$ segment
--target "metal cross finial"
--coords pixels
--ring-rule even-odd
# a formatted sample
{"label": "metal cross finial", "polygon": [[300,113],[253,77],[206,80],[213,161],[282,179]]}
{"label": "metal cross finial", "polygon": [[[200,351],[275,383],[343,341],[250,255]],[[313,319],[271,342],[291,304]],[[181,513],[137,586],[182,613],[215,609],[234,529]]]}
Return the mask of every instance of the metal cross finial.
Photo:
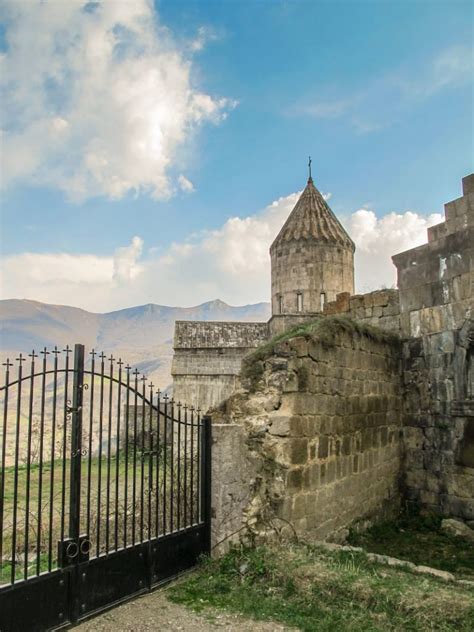
{"label": "metal cross finial", "polygon": [[311,167],[312,161],[310,155],[309,158],[308,166],[309,172],[309,180],[313,179],[312,178]]}

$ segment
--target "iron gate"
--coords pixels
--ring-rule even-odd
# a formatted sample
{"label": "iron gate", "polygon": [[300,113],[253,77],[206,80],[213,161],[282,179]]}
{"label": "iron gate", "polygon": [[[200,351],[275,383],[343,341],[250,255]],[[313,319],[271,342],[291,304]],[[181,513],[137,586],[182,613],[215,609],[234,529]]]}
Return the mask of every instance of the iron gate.
{"label": "iron gate", "polygon": [[3,412],[0,484],[0,632],[44,630],[64,627],[134,595],[140,594],[195,564],[200,554],[210,552],[210,513],[211,419],[160,394],[144,376],[119,360],[91,351],[86,362],[84,346],[78,344],[72,349],[32,352],[27,359],[20,354],[15,366],[7,359],[4,385],[0,390]]}

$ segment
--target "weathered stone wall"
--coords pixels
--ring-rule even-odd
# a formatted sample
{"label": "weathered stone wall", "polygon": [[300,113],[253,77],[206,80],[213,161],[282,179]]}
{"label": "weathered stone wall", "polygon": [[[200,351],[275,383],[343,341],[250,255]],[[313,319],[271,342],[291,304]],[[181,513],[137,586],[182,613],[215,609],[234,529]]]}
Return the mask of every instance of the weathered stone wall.
{"label": "weathered stone wall", "polygon": [[196,321],[175,321],[174,349],[213,348],[253,348],[267,339],[268,335],[268,328],[266,322]]}
{"label": "weathered stone wall", "polygon": [[330,302],[325,305],[324,310],[325,315],[343,314],[359,322],[382,328],[389,331],[400,332],[401,325],[400,320],[399,292],[395,289],[383,289],[360,295],[351,295],[347,293],[338,294],[335,301]]}
{"label": "weathered stone wall", "polygon": [[[215,537],[219,541],[234,532],[233,538],[264,537],[279,531],[301,534],[308,538],[325,538],[347,528],[352,522],[365,518],[380,518],[398,510],[399,502],[401,407],[400,344],[383,331],[379,340],[353,330],[337,329],[331,332],[330,340],[299,337],[276,345],[274,353],[255,367],[247,359],[244,373],[255,375],[243,381],[248,390],[238,391],[212,414],[213,422],[219,424],[220,437],[229,423],[236,443],[223,457],[229,482],[219,480],[219,494],[214,496],[214,517],[221,530]],[[213,461],[220,459],[217,445]],[[238,426],[243,434],[238,438]]]}
{"label": "weathered stone wall", "polygon": [[243,357],[268,339],[268,323],[189,321],[177,321],[175,326],[174,353],[172,366],[173,386],[173,396],[175,400],[200,408],[205,411],[230,396],[237,387],[239,374]]}
{"label": "weathered stone wall", "polygon": [[474,389],[470,385],[474,379],[471,367],[474,347],[474,174],[463,179],[463,197],[445,205],[446,221],[428,230],[428,243],[393,257],[398,273],[402,331],[406,338],[403,349],[405,390],[406,426],[404,432],[405,454],[405,485],[407,498],[431,510],[468,519],[474,519]]}

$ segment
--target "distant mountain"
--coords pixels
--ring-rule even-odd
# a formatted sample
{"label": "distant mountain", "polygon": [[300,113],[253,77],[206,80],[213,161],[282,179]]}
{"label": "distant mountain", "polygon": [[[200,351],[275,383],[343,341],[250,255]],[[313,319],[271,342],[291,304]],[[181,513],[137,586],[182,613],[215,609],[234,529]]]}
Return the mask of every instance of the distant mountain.
{"label": "distant mountain", "polygon": [[176,320],[235,321],[266,321],[270,316],[270,304],[264,303],[233,307],[219,300],[210,301],[195,307],[185,308],[149,304],[102,314],[90,312],[74,307],[47,304],[35,301],[11,299],[0,301],[0,351],[2,358],[19,352],[28,353],[33,349],[37,351],[45,346],[63,348],[66,344],[83,343],[88,350],[94,348],[114,355],[135,366],[153,380],[162,390],[171,383],[170,369],[171,365],[174,324]]}

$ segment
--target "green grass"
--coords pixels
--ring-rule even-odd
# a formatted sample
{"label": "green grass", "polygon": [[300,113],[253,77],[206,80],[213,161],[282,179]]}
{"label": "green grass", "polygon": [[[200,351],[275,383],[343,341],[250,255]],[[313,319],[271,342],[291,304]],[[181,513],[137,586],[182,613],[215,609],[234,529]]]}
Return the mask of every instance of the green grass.
{"label": "green grass", "polygon": [[411,631],[444,631],[471,632],[474,627],[474,591],[469,587],[443,583],[438,580],[379,565],[368,560],[365,554],[354,552],[328,552],[303,544],[289,544],[283,547],[260,547],[253,549],[237,549],[217,560],[204,560],[197,572],[169,589],[169,597],[172,601],[186,605],[197,611],[214,608],[236,612],[257,620],[273,620],[307,632],[342,631],[364,632]]}
{"label": "green grass", "polygon": [[360,534],[352,532],[349,537],[349,544],[360,546],[369,551],[391,556],[410,561],[418,565],[424,565],[451,572],[460,577],[474,580],[474,545],[466,539],[443,533],[440,529],[441,518],[436,516],[423,516],[406,514],[401,516],[398,520],[373,526],[365,532]]}
{"label": "green grass", "polygon": [[[49,461],[43,462],[42,475],[42,497],[45,501],[50,497],[51,487],[51,477],[53,482],[53,497],[62,491],[63,460],[55,460],[53,478],[51,474],[54,465]],[[5,507],[5,515],[12,511],[14,499],[14,486],[15,470],[14,466],[5,468],[5,489],[4,493]],[[93,490],[97,489],[99,474],[103,485],[107,475],[107,457],[102,458],[92,457],[91,462],[91,486]],[[33,507],[38,503],[40,469],[38,464],[32,464],[30,471],[30,503]],[[18,468],[18,494],[17,501],[19,505],[24,508],[26,501],[27,466],[21,464]],[[119,478],[123,483],[125,471],[127,467],[125,459],[120,459],[118,464]],[[117,465],[117,460],[113,456],[110,460],[110,473],[111,481],[115,480]],[[82,460],[82,481],[87,485],[88,467],[88,458]],[[66,476],[66,487],[68,491],[70,467],[70,460],[66,459],[64,463]],[[140,477],[140,458],[137,454],[137,473]],[[129,458],[128,469],[133,475],[133,464]]]}
{"label": "green grass", "polygon": [[334,346],[337,334],[345,332],[354,335],[364,336],[374,341],[392,344],[400,344],[400,338],[395,334],[366,324],[360,323],[344,316],[327,316],[318,318],[302,325],[297,326],[281,334],[276,335],[269,341],[244,358],[241,371],[241,376],[250,381],[251,389],[262,374],[264,367],[264,361],[277,352],[279,345],[297,337],[303,337],[308,340],[313,340],[320,343],[326,347]]}
{"label": "green grass", "polygon": [[[94,543],[99,527],[101,532],[100,546],[102,551],[106,545],[104,538],[105,528],[109,526],[113,533],[117,523],[119,543],[126,536],[123,532],[125,511],[127,511],[127,541],[131,540],[133,533],[141,533],[142,521],[145,534],[148,527],[148,502],[149,468],[148,458],[143,461],[137,451],[135,475],[135,508],[133,508],[133,458],[129,457],[128,463],[123,457],[118,460],[111,458],[109,474],[107,459],[94,457],[90,460],[91,482],[90,523],[89,536]],[[61,510],[63,489],[63,461],[54,461],[54,472],[52,462],[44,462],[42,470],[41,518],[41,529],[39,537],[40,556],[48,552],[51,544],[52,567],[57,564],[57,543],[61,538],[61,530],[63,518],[66,535],[68,530],[70,487],[70,460],[65,460],[64,515]],[[13,522],[15,502],[15,467],[7,467],[4,471],[4,495],[2,543],[3,547],[3,558],[0,562],[0,579],[5,580],[10,578],[14,528]],[[27,466],[19,466],[17,474],[16,514],[16,550],[17,560],[15,576],[19,578],[23,576],[24,566],[22,559],[26,546]],[[38,512],[40,468],[36,463],[30,467],[30,485],[28,521],[28,547],[29,553],[28,574],[36,574],[35,560],[38,544]],[[81,529],[85,532],[87,524],[88,490],[88,474],[89,462],[86,456],[82,461],[81,492]],[[168,455],[166,504],[168,520],[168,528],[171,512],[171,472]],[[182,517],[186,502],[188,517],[191,485],[188,479],[188,497],[184,499],[183,492],[184,476],[180,480],[180,509]],[[158,473],[162,489],[164,480],[164,468],[161,459],[158,469],[153,461],[153,483],[155,486]],[[150,498],[151,529],[156,528],[156,495],[154,491]],[[177,507],[177,471],[173,479],[175,499],[173,509],[175,522]],[[162,527],[163,498],[160,494],[159,517]],[[119,491],[116,515],[116,475],[118,471]],[[125,476],[128,472],[127,491],[127,509],[125,509]],[[100,484],[100,513],[98,508],[99,480]],[[143,494],[143,511],[139,510]],[[143,470],[143,492],[141,485],[142,466]],[[106,487],[108,475],[110,479],[110,486]],[[51,489],[53,501],[51,506]],[[196,485],[196,469],[194,483]],[[107,506],[107,490],[109,498]]]}
{"label": "green grass", "polygon": [[[11,581],[11,570],[12,566],[10,562],[7,562],[2,565],[0,563],[0,584],[9,584]],[[48,556],[44,554],[40,556],[39,572],[41,573],[48,570],[49,568]],[[24,579],[24,563],[20,562],[15,565],[15,579],[18,580]],[[37,565],[35,560],[28,560],[27,575],[32,576],[36,575]],[[52,559],[52,568],[56,568],[56,561]]]}

